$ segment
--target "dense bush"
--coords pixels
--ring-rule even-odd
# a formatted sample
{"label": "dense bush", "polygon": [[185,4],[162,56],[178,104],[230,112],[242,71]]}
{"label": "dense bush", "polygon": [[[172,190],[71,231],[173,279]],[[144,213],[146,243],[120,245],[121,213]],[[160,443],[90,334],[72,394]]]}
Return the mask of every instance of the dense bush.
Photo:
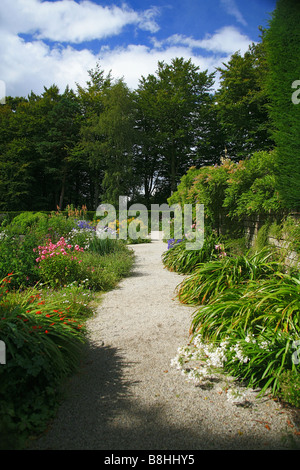
{"label": "dense bush", "polygon": [[22,236],[11,233],[4,234],[0,241],[0,278],[4,278],[8,272],[14,272],[14,275],[12,279],[12,285],[17,288],[17,287],[34,285],[39,279],[39,275],[35,265],[36,255],[33,250],[40,244],[40,238],[34,230],[28,231],[26,236]]}
{"label": "dense bush", "polygon": [[237,222],[241,221],[246,217],[254,215],[256,217],[267,216],[271,213],[281,215],[283,207],[275,188],[275,175],[276,151],[269,152],[263,151],[255,153],[248,159],[235,163],[225,158],[220,165],[209,166],[196,169],[192,167],[182,179],[176,191],[168,200],[169,204],[179,203],[183,205],[189,203],[204,203],[205,217],[205,223],[215,229],[220,229],[224,222],[231,230],[231,237],[235,231],[239,235]]}

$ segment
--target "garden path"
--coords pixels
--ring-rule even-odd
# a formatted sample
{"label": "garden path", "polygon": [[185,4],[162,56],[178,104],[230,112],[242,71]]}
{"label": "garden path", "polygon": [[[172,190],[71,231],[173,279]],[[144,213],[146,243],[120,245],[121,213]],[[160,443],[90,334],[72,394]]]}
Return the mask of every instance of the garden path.
{"label": "garden path", "polygon": [[226,392],[217,384],[211,391],[187,381],[169,362],[176,355],[178,346],[187,345],[191,314],[194,308],[181,305],[174,297],[174,291],[182,277],[163,268],[160,256],[167,247],[160,239],[147,244],[131,245],[137,259],[131,276],[123,280],[116,289],[105,294],[95,317],[88,322],[89,342],[87,354],[80,370],[69,382],[65,401],[60,406],[57,416],[46,433],[33,444],[34,449],[102,450],[187,450],[220,449],[286,449],[293,445],[294,438],[291,413],[272,400],[266,399],[247,408],[234,405],[226,399]]}

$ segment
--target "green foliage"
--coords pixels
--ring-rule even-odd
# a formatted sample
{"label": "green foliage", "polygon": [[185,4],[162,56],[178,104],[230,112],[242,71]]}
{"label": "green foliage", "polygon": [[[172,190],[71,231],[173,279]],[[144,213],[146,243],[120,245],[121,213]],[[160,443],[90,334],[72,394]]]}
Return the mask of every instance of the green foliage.
{"label": "green foliage", "polygon": [[35,268],[35,260],[36,256],[33,250],[36,248],[40,241],[40,237],[33,231],[29,231],[26,236],[21,236],[10,233],[3,235],[0,241],[0,277],[5,277],[10,272],[15,272],[12,281],[14,287],[29,286],[37,282],[39,278],[37,271]]}
{"label": "green foliage", "polygon": [[[30,213],[26,212],[14,218],[12,222],[4,228],[0,242],[0,276],[4,277],[9,272],[13,271],[15,275],[12,280],[14,287],[27,286],[31,286],[41,279],[41,275],[36,268],[36,262],[37,254],[35,251],[38,246],[44,244],[50,237],[54,242],[59,240],[64,234],[68,234],[74,226],[75,222],[73,218],[69,218],[59,213],[53,213],[49,215]],[[57,273],[61,272],[61,266],[57,266]],[[53,280],[52,274],[50,277]]]}
{"label": "green foliage", "polygon": [[[288,385],[287,377],[294,376],[297,383],[299,375],[299,368],[293,360],[293,346],[300,337],[300,305],[299,301],[300,285],[299,275],[286,274],[277,257],[266,247],[258,252],[249,251],[246,255],[223,256],[226,245],[220,249],[222,256],[216,259],[216,254],[200,263],[193,263],[186,272],[190,274],[177,286],[176,292],[181,303],[199,306],[192,316],[190,331],[195,343],[204,342],[213,354],[213,361],[221,365],[226,372],[253,387],[260,387],[263,394],[270,387],[273,394],[280,396],[294,404],[299,403],[299,388]],[[168,269],[182,271],[183,246],[182,242],[169,250],[169,255],[166,259]]]}
{"label": "green foliage", "polygon": [[[276,164],[276,185],[285,209],[296,210],[300,208],[300,158],[299,154],[300,136],[300,105],[292,101],[293,93],[297,93],[298,86],[296,81],[299,80],[300,72],[300,67],[298,56],[300,41],[300,32],[299,28],[300,14],[299,3],[294,0],[278,0],[265,36],[266,57],[270,72],[266,75],[265,86],[270,102],[268,107],[270,120],[272,124],[273,137],[275,142],[277,151]],[[292,85],[296,82],[296,90]]]}
{"label": "green foliage", "polygon": [[39,212],[35,212],[25,211],[20,214],[13,219],[8,229],[10,229],[13,233],[17,234],[17,233],[25,235],[27,231],[36,226],[42,224],[46,222],[47,216],[43,213]]}
{"label": "green foliage", "polygon": [[299,329],[299,318],[298,314],[300,305],[297,297],[299,294],[299,280],[293,277],[281,275],[275,276],[273,275],[270,279],[266,279],[262,276],[258,276],[259,282],[248,282],[244,285],[238,284],[234,286],[222,288],[214,292],[214,295],[209,302],[198,309],[194,314],[192,323],[194,332],[199,331],[206,339],[210,338],[214,340],[224,338],[236,329],[248,330],[256,334],[262,329],[260,328],[282,331],[291,334],[295,334]]}
{"label": "green foliage", "polygon": [[285,370],[281,375],[279,379],[279,390],[280,388],[279,396],[286,402],[290,404],[295,407],[300,408],[300,375],[298,371]]}
{"label": "green foliage", "polygon": [[300,225],[299,220],[298,220],[291,216],[288,216],[284,222],[283,220],[282,229],[282,234],[289,244],[289,249],[292,250],[297,251],[295,252],[300,253]]}
{"label": "green foliage", "polygon": [[113,289],[121,279],[130,273],[133,263],[133,256],[124,245],[124,250],[119,250],[102,256],[96,253],[86,253],[81,257],[82,263],[80,264],[81,274],[81,279],[86,281],[85,285],[94,290],[99,291],[107,291]]}
{"label": "green foliage", "polygon": [[215,152],[211,151],[212,143],[217,134],[211,136],[210,123],[215,130],[218,122],[213,110],[213,104],[210,91],[215,76],[205,71],[200,71],[190,60],[186,61],[182,58],[174,58],[169,65],[159,61],[156,75],[151,74],[141,79],[136,95],[138,110],[138,127],[140,131],[140,143],[139,167],[142,177],[142,182],[145,186],[148,199],[155,188],[159,190],[167,198],[176,188],[179,177],[185,173],[191,164],[205,161],[214,162],[218,161],[223,143],[219,144],[218,148]]}
{"label": "green foliage", "polygon": [[228,181],[228,186],[226,189],[223,204],[231,218],[236,216],[240,218],[252,215],[265,215],[271,213],[278,213],[282,208],[280,200],[276,191],[275,182],[275,172],[276,152],[267,152],[263,151],[254,153],[249,159],[239,162]]}
{"label": "green foliage", "polygon": [[166,268],[171,271],[177,272],[183,274],[187,274],[192,272],[198,265],[207,261],[211,260],[213,256],[217,256],[217,253],[215,247],[219,239],[213,234],[210,235],[205,237],[204,241],[203,246],[200,250],[188,250],[186,247],[187,240],[184,240],[176,244],[163,253],[162,258],[163,263]]}
{"label": "green foliage", "polygon": [[228,159],[223,159],[220,165],[203,167],[198,169],[192,167],[182,179],[177,190],[168,200],[169,205],[177,203],[184,204],[199,203],[204,204],[205,218],[205,224],[219,231],[224,223],[230,230],[230,235],[240,237],[240,224],[246,216],[267,217],[271,214],[280,216],[283,210],[282,205],[275,187],[275,173],[276,151],[270,152],[263,151],[254,153],[250,158],[236,163]]}
{"label": "green foliage", "polygon": [[72,315],[76,302],[66,304],[62,306],[60,299],[48,295],[44,297],[38,290],[34,289],[18,295],[6,295],[5,291],[7,287],[7,277],[2,284],[2,291],[0,303],[0,335],[6,346],[6,364],[2,364],[0,370],[1,383],[0,394],[1,448],[7,449],[16,448],[24,443],[24,439],[31,433],[42,431],[56,409],[59,388],[63,379],[75,371],[82,353],[82,347],[85,341],[84,328],[81,320],[74,319]]}
{"label": "green foliage", "polygon": [[[235,286],[230,286],[214,296],[207,304],[200,307],[193,316],[192,327],[193,333],[216,345],[224,341],[227,346],[227,359],[224,365],[226,371],[238,378],[247,382],[251,386],[262,387],[262,393],[270,386],[274,395],[279,393],[281,376],[288,370],[300,373],[292,359],[294,341],[298,341],[300,336],[299,314],[300,310],[299,297],[299,278],[281,274],[271,275],[270,279],[261,279],[244,284],[240,283]],[[299,390],[294,394],[299,396]]]}
{"label": "green foliage", "polygon": [[235,52],[231,57],[228,64],[223,64],[225,68],[218,68],[220,75],[220,87],[216,94],[216,107],[222,126],[225,136],[225,140],[228,153],[231,159],[236,161],[249,157],[252,153],[262,150],[269,150],[274,144],[270,138],[269,131],[270,125],[268,118],[266,106],[268,102],[268,97],[263,86],[263,80],[268,72],[266,63],[264,41],[256,44],[252,44],[243,56],[239,52]]}
{"label": "green foliage", "polygon": [[[13,449],[22,448],[28,436],[43,431],[55,412],[59,400],[62,381],[76,370],[85,340],[84,322],[93,312],[92,303],[97,291],[111,290],[125,276],[129,274],[133,263],[133,254],[122,240],[102,239],[96,238],[94,229],[91,245],[85,250],[61,237],[57,243],[42,243],[44,234],[50,230],[48,222],[57,230],[67,232],[74,224],[74,219],[65,217],[59,212],[50,216],[36,218],[31,214],[26,214],[6,229],[0,241],[0,268],[5,274],[10,273],[0,286],[0,337],[6,346],[6,363],[0,367],[0,447],[4,449]],[[84,221],[80,221],[78,228],[83,226]],[[35,284],[40,287],[27,288]],[[25,230],[26,236],[19,233]],[[9,291],[8,287],[17,289]]]}
{"label": "green foliage", "polygon": [[[231,336],[231,340],[228,343],[228,352],[227,361],[224,366],[225,371],[243,381],[253,388],[261,387],[260,396],[270,388],[274,396],[282,394],[280,390],[282,379],[289,370],[295,376],[299,376],[299,372],[291,361],[293,351],[292,346],[293,341],[291,337],[285,333],[281,332],[274,332],[271,330],[265,330],[259,335],[254,336],[242,334],[240,338]],[[299,400],[299,389],[294,392],[294,398],[298,396]],[[287,400],[289,395],[283,392]]]}
{"label": "green foliage", "polygon": [[41,281],[46,283],[50,283],[51,287],[60,287],[68,284],[81,278],[80,260],[79,255],[70,244],[68,248],[63,240],[64,244],[54,245],[51,243],[39,248],[39,256],[36,260],[38,264],[39,274]]}
{"label": "green foliage", "polygon": [[[231,257],[222,257],[221,259],[213,260],[199,264],[189,276],[181,282],[177,288],[178,298],[182,303],[199,304],[207,304],[227,289],[232,289],[239,284],[244,284],[251,280],[255,280],[265,278],[273,274],[279,267],[277,262],[271,260],[271,255],[269,251],[265,249],[260,252],[256,253],[251,256],[247,255],[243,255]],[[197,327],[198,315],[193,320],[195,329]],[[235,298],[236,290],[231,290],[229,295],[231,295]]]}

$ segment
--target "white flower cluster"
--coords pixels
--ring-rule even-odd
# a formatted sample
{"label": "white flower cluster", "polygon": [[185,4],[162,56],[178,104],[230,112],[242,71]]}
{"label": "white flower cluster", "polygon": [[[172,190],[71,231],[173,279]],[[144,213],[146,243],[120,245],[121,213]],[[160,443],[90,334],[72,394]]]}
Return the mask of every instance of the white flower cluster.
{"label": "white flower cluster", "polygon": [[95,231],[89,228],[73,228],[69,233],[67,243],[72,243],[77,236],[80,235],[84,235],[84,243],[85,244],[81,245],[84,249],[84,250],[88,250],[89,249],[90,241],[94,238],[95,234]]}
{"label": "white flower cluster", "polygon": [[232,352],[233,350],[235,353],[235,357],[240,361],[238,362],[247,363],[250,359],[250,358],[244,355],[239,340],[235,345],[230,347],[230,351]]}
{"label": "white flower cluster", "polygon": [[[202,341],[200,334],[194,340],[193,344],[183,347],[178,347],[177,354],[171,361],[171,366],[175,367],[180,370],[185,377],[197,384],[214,376],[219,369],[222,368],[224,363],[227,359],[225,354],[226,342],[221,343],[217,348]],[[196,363],[195,367],[190,366],[191,361]]]}
{"label": "white flower cluster", "polygon": [[[238,341],[234,344],[227,339],[223,341],[218,345],[210,344],[202,340],[201,335],[197,335],[194,339],[192,343],[186,346],[178,348],[176,356],[171,361],[171,366],[176,367],[190,381],[196,384],[196,385],[217,377],[220,378],[220,374],[224,380],[229,381],[229,377],[225,375],[224,366],[229,357],[236,359],[240,362],[246,363],[251,359],[244,354],[242,347],[242,342]],[[249,404],[248,396],[249,392],[240,387],[226,387],[226,394],[228,402],[235,404]],[[248,334],[244,340],[248,343],[256,343],[257,341],[253,335]],[[258,343],[260,347],[267,347],[269,343],[265,342]]]}

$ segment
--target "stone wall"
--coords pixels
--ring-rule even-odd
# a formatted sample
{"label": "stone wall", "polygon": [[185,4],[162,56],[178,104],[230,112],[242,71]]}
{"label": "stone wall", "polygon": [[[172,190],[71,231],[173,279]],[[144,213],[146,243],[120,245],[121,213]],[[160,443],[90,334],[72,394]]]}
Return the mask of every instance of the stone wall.
{"label": "stone wall", "polygon": [[269,236],[269,240],[270,244],[276,247],[283,257],[284,259],[284,263],[287,267],[291,267],[295,268],[296,267],[300,268],[300,259],[298,253],[289,249],[289,242],[285,239],[283,238],[279,239]]}
{"label": "stone wall", "polygon": [[[280,253],[284,260],[284,264],[288,267],[300,267],[300,257],[298,253],[290,249],[288,240],[282,235],[280,239],[278,239],[272,236],[268,236],[269,243],[277,249]],[[246,240],[249,247],[253,246],[256,240],[259,229],[263,226],[267,219],[256,217],[250,217],[244,220],[244,228]],[[299,214],[293,214],[293,217],[300,222],[300,218]]]}
{"label": "stone wall", "polygon": [[254,245],[259,229],[264,225],[265,221],[266,220],[261,218],[257,217],[249,217],[244,219],[244,231],[247,244],[250,247]]}

